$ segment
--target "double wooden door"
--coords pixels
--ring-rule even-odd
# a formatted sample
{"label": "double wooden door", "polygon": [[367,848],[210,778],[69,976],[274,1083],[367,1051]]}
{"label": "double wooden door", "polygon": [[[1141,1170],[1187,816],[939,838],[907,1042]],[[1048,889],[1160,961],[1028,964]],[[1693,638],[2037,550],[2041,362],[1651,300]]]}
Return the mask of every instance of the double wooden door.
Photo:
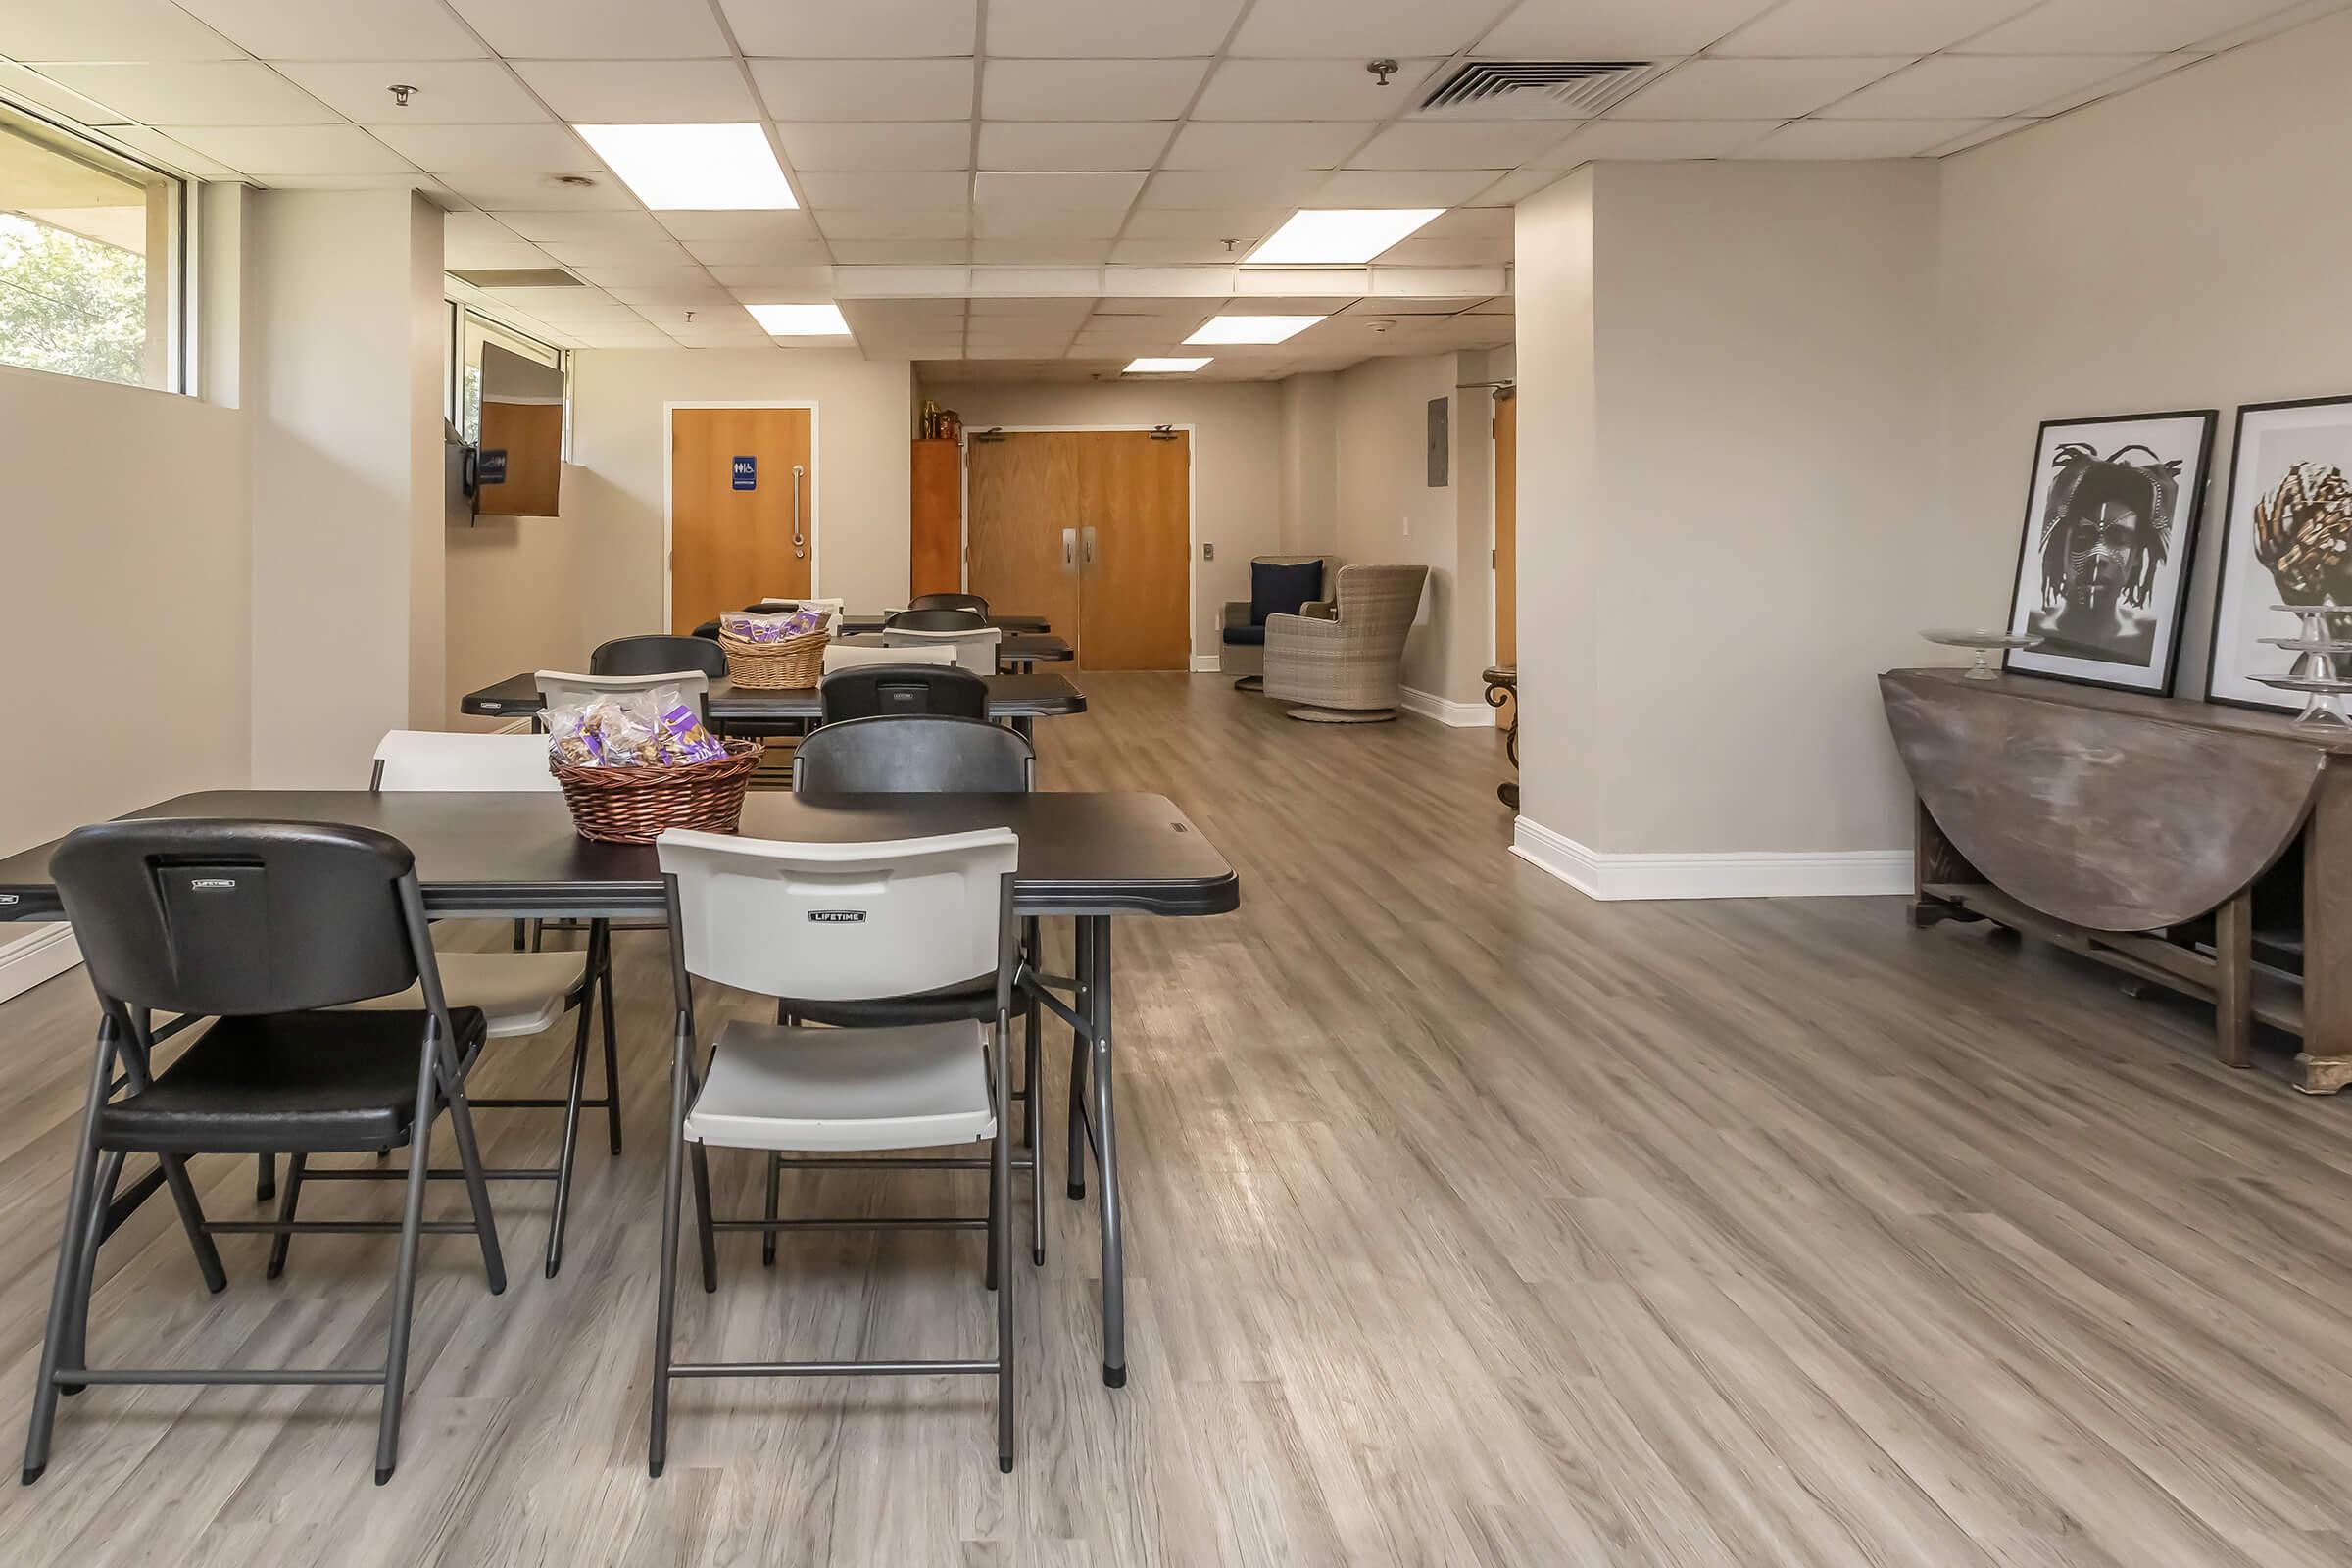
{"label": "double wooden door", "polygon": [[1074,648],[1078,668],[1097,670],[1186,669],[1190,662],[1190,440],[1188,432],[1111,431],[1042,431],[974,436],[967,455],[969,590],[1009,612],[1042,614]]}
{"label": "double wooden door", "polygon": [[767,597],[798,598],[811,594],[814,540],[813,411],[808,408],[675,408],[670,414],[670,630],[681,635],[723,612]]}

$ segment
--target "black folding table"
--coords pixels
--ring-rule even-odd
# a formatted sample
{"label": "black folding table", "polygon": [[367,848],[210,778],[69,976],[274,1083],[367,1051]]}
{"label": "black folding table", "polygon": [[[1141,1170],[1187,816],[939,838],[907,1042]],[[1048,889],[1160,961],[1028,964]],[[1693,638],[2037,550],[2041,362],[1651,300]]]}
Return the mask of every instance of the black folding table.
{"label": "black folding table", "polygon": [[[1122,792],[1042,792],[999,795],[796,796],[756,792],[747,799],[741,827],[747,835],[786,840],[836,842],[880,841],[1004,825],[1020,836],[1013,904],[1020,917],[1070,916],[1077,922],[1077,974],[1054,978],[1042,1004],[1073,1026],[1068,1172],[1070,1196],[1083,1197],[1084,1146],[1091,1148],[1097,1179],[1102,1267],[1103,1377],[1113,1387],[1125,1383],[1123,1240],[1113,1097],[1112,918],[1123,915],[1193,916],[1229,912],[1240,905],[1239,877],[1216,849],[1161,795]],[[512,919],[665,917],[663,888],[654,848],[598,843],[579,838],[561,797],[541,792],[224,791],[183,796],[128,814],[141,817],[213,817],[351,823],[387,832],[411,847],[427,916]],[[0,920],[57,920],[63,911],[48,870],[53,842],[0,860]],[[110,1217],[110,1231],[163,1185],[159,1174],[124,1191]]]}
{"label": "black folding table", "polygon": [[[711,681],[706,706],[707,716],[717,722],[747,730],[788,723],[815,721],[821,714],[815,688],[782,689],[742,688],[724,677]],[[1031,738],[1034,718],[1085,712],[1086,696],[1065,677],[1057,674],[989,675],[991,716],[1007,720],[1016,731]],[[527,671],[469,693],[461,700],[461,711],[473,716],[502,717],[535,715],[544,705],[533,673]]]}
{"label": "black folding table", "polygon": [[[1047,633],[1007,633],[1001,637],[998,649],[999,665],[1012,673],[1031,673],[1037,663],[1069,662],[1075,660],[1075,652],[1062,637]],[[837,641],[847,645],[866,647],[887,647],[880,631],[856,631],[843,634]]]}

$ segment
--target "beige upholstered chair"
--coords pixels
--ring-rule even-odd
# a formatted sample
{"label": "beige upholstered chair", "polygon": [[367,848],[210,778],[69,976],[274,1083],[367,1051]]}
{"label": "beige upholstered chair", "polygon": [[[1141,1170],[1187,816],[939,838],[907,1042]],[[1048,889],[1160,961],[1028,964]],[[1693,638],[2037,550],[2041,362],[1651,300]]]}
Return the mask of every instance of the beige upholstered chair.
{"label": "beige upholstered chair", "polygon": [[1429,573],[1424,565],[1348,565],[1338,571],[1335,604],[1330,608],[1309,605],[1306,615],[1271,615],[1266,624],[1263,690],[1269,698],[1303,705],[1290,710],[1290,717],[1318,722],[1372,722],[1393,719],[1400,698],[1402,650]]}
{"label": "beige upholstered chair", "polygon": [[[1265,638],[1265,625],[1253,621],[1251,600],[1225,602],[1217,619],[1220,633],[1219,672],[1233,677],[1236,690],[1257,690],[1261,685]],[[1333,561],[1328,555],[1267,555],[1251,558],[1252,568],[1260,564],[1285,566],[1318,564],[1323,567],[1312,596],[1314,602],[1327,601],[1332,591]]]}

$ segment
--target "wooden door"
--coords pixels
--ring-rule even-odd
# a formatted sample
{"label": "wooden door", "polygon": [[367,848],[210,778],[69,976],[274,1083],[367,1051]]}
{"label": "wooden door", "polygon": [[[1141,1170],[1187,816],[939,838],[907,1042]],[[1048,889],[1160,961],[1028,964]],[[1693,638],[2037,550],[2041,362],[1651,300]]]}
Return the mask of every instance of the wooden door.
{"label": "wooden door", "polygon": [[910,562],[909,596],[962,590],[962,546],[961,466],[958,441],[933,438],[912,440],[910,464]]}
{"label": "wooden door", "polygon": [[1184,670],[1190,663],[1190,438],[1184,431],[1162,439],[1148,431],[1076,432],[1082,572],[1081,618],[1084,668],[1095,670]]}
{"label": "wooden door", "polygon": [[1078,432],[1048,431],[1007,433],[992,438],[972,437],[966,457],[968,589],[1004,612],[1041,615],[1072,646],[1082,665],[1086,656],[1080,614]]}
{"label": "wooden door", "polygon": [[[815,479],[811,438],[813,412],[806,408],[684,408],[671,411],[670,620],[672,633],[683,634],[723,612],[767,597],[797,598],[812,594]],[[744,459],[752,461],[739,478]]]}

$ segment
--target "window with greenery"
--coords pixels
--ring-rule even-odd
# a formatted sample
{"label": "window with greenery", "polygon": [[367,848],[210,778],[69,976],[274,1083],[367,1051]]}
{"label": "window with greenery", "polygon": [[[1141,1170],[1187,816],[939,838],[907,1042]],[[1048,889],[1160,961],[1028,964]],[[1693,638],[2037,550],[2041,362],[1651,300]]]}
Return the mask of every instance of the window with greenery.
{"label": "window with greenery", "polygon": [[[564,352],[504,325],[453,301],[449,304],[453,314],[455,353],[446,357],[454,362],[455,374],[452,385],[453,418],[464,441],[476,444],[480,439],[481,370],[483,346],[491,343],[524,358],[568,372]],[[568,451],[568,385],[566,381],[565,431]]]}
{"label": "window with greenery", "polygon": [[129,385],[171,389],[178,382],[179,182],[38,121],[0,112],[0,364]]}

